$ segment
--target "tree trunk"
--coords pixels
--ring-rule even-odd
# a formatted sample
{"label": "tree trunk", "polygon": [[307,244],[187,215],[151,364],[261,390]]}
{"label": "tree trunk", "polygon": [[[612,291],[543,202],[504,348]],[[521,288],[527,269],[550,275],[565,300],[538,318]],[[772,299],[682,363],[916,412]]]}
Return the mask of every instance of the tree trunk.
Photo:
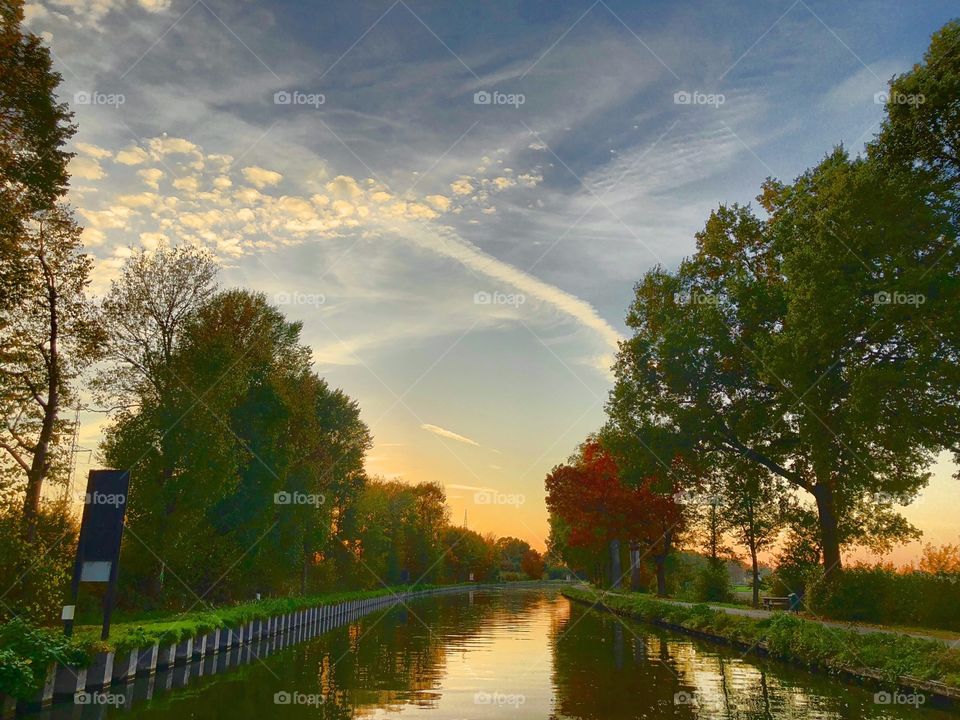
{"label": "tree trunk", "polygon": [[611,560],[611,576],[610,589],[619,589],[622,577],[622,570],[620,554],[620,543],[618,539],[611,539],[609,545]]}
{"label": "tree trunk", "polygon": [[60,370],[58,341],[59,337],[58,295],[56,281],[41,251],[39,258],[45,279],[49,312],[49,354],[47,358],[47,374],[46,401],[40,403],[43,413],[38,441],[34,449],[30,470],[27,474],[27,485],[23,511],[21,533],[28,544],[33,544],[36,539],[40,499],[43,483],[49,470],[49,448],[52,440],[59,409]]}
{"label": "tree trunk", "polygon": [[667,593],[665,571],[665,556],[658,555],[654,557],[656,569],[657,595],[660,597],[666,597]]}
{"label": "tree trunk", "polygon": [[752,567],[752,607],[759,608],[759,571],[756,544],[755,539],[751,536],[749,545]]}
{"label": "tree trunk", "polygon": [[835,499],[832,487],[826,483],[818,483],[814,488],[813,493],[817,503],[823,558],[824,578],[828,580],[836,577],[842,572],[842,568]]}
{"label": "tree trunk", "polygon": [[630,586],[631,590],[636,591],[642,590],[642,575],[640,559],[640,548],[639,543],[630,542]]}

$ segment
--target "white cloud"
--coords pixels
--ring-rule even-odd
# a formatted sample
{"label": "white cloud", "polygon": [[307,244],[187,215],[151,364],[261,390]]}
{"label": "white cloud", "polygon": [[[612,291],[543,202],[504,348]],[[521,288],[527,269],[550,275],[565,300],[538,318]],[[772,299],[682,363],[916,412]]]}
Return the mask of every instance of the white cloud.
{"label": "white cloud", "polygon": [[616,350],[622,337],[589,303],[484,252],[468,241],[462,238],[451,228],[424,223],[404,223],[392,225],[391,229],[417,245],[459,262],[470,270],[515,287],[530,299],[536,299],[571,317],[584,327],[596,333],[608,349]]}
{"label": "white cloud", "polygon": [[282,174],[255,166],[242,168],[242,173],[246,180],[259,189],[278,184],[282,179]]}
{"label": "white cloud", "polygon": [[82,156],[78,156],[73,158],[70,164],[70,171],[72,176],[88,180],[98,180],[104,178],[106,174],[97,159],[93,157]]}
{"label": "white cloud", "polygon": [[110,158],[112,156],[112,152],[104,148],[91,144],[82,142],[78,142],[76,145],[77,150],[82,154],[99,160],[100,159]]}
{"label": "white cloud", "polygon": [[425,199],[428,203],[441,212],[445,212],[449,210],[451,203],[450,199],[443,195],[436,194],[426,196]]}
{"label": "white cloud", "polygon": [[155,168],[150,168],[148,169],[143,169],[138,171],[137,174],[149,188],[158,189],[159,185],[159,180],[164,177],[163,171]]}
{"label": "white cloud", "polygon": [[177,178],[172,182],[172,186],[180,190],[191,193],[196,193],[199,188],[199,182],[197,178],[192,176],[187,176],[185,177]]}
{"label": "white cloud", "polygon": [[451,190],[457,195],[468,195],[472,194],[474,190],[474,186],[471,179],[468,177],[462,177],[450,184]]}
{"label": "white cloud", "polygon": [[157,156],[162,157],[167,155],[180,154],[200,155],[200,150],[198,146],[188,140],[182,138],[172,137],[165,135],[149,139],[148,144],[150,148]]}
{"label": "white cloud", "polygon": [[432,424],[421,424],[421,428],[436,435],[470,445],[480,447],[479,443],[469,438],[454,432]]}
{"label": "white cloud", "polygon": [[141,164],[149,159],[148,153],[138,146],[133,146],[117,153],[115,160],[122,164],[131,166]]}

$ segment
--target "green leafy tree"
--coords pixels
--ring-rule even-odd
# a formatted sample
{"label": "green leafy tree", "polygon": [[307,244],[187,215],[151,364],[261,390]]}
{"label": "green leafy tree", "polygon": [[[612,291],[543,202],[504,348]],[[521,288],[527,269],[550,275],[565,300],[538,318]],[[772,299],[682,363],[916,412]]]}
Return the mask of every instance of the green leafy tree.
{"label": "green leafy tree", "polygon": [[869,149],[873,155],[891,163],[909,167],[919,167],[930,172],[943,183],[942,190],[953,194],[954,202],[960,181],[960,109],[956,100],[960,95],[960,20],[953,20],[934,33],[922,63],[915,64],[910,71],[893,79],[887,95],[886,116],[880,133]]}
{"label": "green leafy tree", "polygon": [[530,545],[525,541],[514,537],[508,536],[499,538],[496,540],[496,549],[499,556],[499,564],[501,571],[517,573],[522,571],[521,565],[522,561],[526,554],[530,549]]}
{"label": "green leafy tree", "polygon": [[8,0],[0,5],[0,253],[4,261],[0,265],[0,309],[15,308],[31,273],[29,228],[36,221],[38,213],[51,213],[67,190],[68,178],[67,165],[73,155],[63,148],[76,131],[69,108],[57,99],[56,92],[62,77],[53,71],[50,52],[39,37],[23,29],[23,0]]}
{"label": "green leafy tree", "polygon": [[495,580],[497,571],[497,555],[494,539],[466,528],[449,526],[443,530],[442,537],[444,573],[450,582],[464,582],[472,580],[479,582]]}
{"label": "green leafy tree", "polygon": [[[956,443],[958,378],[951,344],[923,327],[926,315],[939,316],[945,301],[941,281],[957,270],[940,260],[955,241],[944,209],[928,203],[929,193],[913,176],[898,175],[867,160],[851,160],[839,149],[791,185],[768,181],[759,200],[769,217],[762,221],[744,207],[720,207],[697,236],[697,252],[672,273],[656,267],[639,282],[626,322],[635,334],[622,345],[615,368],[617,380],[607,409],[620,436],[638,438],[651,471],[679,456],[692,465],[705,464],[714,453],[749,460],[783,479],[816,503],[824,569],[828,576],[841,568],[842,528],[880,492],[908,502],[929,480],[927,469],[938,450]],[[888,523],[860,529],[862,534],[905,527]]]}
{"label": "green leafy tree", "polygon": [[15,309],[0,312],[4,344],[0,356],[0,376],[3,425],[0,429],[0,447],[23,479],[22,534],[28,544],[34,540],[44,482],[52,476],[65,483],[69,464],[67,442],[72,426],[61,418],[62,409],[74,399],[74,382],[82,371],[97,358],[103,335],[93,316],[86,294],[92,261],[82,253],[81,232],[66,207],[59,206],[52,210],[37,213],[26,227],[20,244],[26,252],[27,274],[20,290],[21,298]]}
{"label": "green leafy tree", "polygon": [[741,460],[733,464],[724,479],[725,491],[722,504],[722,512],[728,522],[733,536],[740,545],[746,549],[750,559],[752,582],[752,603],[754,607],[759,607],[760,577],[759,553],[771,548],[786,526],[791,499],[787,483],[776,475],[772,475],[762,467]]}

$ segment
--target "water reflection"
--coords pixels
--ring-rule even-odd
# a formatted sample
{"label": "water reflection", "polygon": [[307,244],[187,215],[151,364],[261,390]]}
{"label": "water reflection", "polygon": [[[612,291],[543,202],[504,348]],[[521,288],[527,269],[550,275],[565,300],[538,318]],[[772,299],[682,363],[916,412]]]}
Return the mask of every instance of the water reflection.
{"label": "water reflection", "polygon": [[810,720],[918,717],[937,720],[958,716],[931,709],[896,708],[873,704],[873,690],[848,685],[783,664],[742,657],[738,652],[629,622],[569,602],[550,590],[512,590],[506,593],[483,592],[430,598],[359,618],[311,639],[302,635],[277,637],[170,670],[108,691],[124,696],[123,705],[64,705],[42,714],[52,718],[96,718],[137,717],[165,720],[196,718],[385,718],[402,714],[406,718],[580,718],[587,720],[690,718],[745,720],[768,718]]}
{"label": "water reflection", "polygon": [[864,718],[944,718],[957,716],[927,708],[897,708],[874,704],[874,690],[850,685],[781,663],[743,656],[739,651],[697,641],[577,606],[573,606],[568,623],[553,632],[554,668],[552,682],[556,692],[556,718],[608,719],[613,718],[701,718],[739,720],[781,719],[790,720],[860,720]]}

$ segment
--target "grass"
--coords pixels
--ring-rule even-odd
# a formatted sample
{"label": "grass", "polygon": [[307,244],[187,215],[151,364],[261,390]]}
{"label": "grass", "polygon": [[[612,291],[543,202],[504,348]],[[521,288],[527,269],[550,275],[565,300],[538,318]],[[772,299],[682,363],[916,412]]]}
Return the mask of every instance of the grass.
{"label": "grass", "polygon": [[562,593],[571,599],[592,604],[599,601],[612,612],[641,620],[706,634],[715,638],[752,648],[761,648],[773,657],[836,673],[843,672],[895,682],[905,677],[943,684],[955,691],[960,691],[960,650],[945,648],[940,642],[886,633],[865,634],[829,627],[781,611],[763,619],[731,615],[703,604],[685,606],[664,602],[643,595],[601,593],[589,587],[566,588]]}
{"label": "grass", "polygon": [[120,652],[153,644],[168,645],[207,633],[219,628],[234,628],[255,620],[264,620],[274,616],[310,608],[357,600],[384,596],[405,591],[429,589],[430,585],[422,585],[415,588],[408,586],[368,591],[342,591],[307,597],[272,598],[208,610],[202,610],[176,615],[153,612],[140,616],[133,616],[111,625],[110,639],[106,642],[100,641],[100,625],[80,625],[74,629],[74,640],[91,653],[109,650]]}

